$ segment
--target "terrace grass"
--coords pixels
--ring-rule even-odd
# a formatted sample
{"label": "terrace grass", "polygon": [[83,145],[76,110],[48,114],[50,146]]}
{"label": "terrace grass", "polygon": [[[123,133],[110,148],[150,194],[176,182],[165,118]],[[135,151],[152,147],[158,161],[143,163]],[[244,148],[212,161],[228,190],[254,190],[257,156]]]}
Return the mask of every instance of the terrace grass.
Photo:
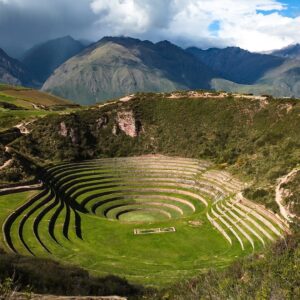
{"label": "terrace grass", "polygon": [[[87,214],[81,214],[83,231],[83,240],[78,239],[75,235],[74,226],[74,215],[71,214],[69,241],[62,235],[62,228],[64,220],[64,212],[59,216],[55,229],[55,234],[60,244],[55,243],[50,237],[48,229],[48,221],[51,215],[49,212],[42,221],[38,231],[42,240],[53,254],[48,254],[38,243],[32,229],[33,219],[24,227],[24,235],[28,244],[37,256],[53,258],[64,263],[78,265],[97,275],[114,274],[125,277],[134,282],[158,286],[163,286],[186,276],[190,277],[210,267],[224,267],[239,256],[244,254],[236,242],[232,248],[222,237],[219,232],[213,229],[205,217],[204,210],[200,213],[195,214],[186,219],[169,220],[155,223],[155,227],[176,227],[176,233],[164,233],[157,235],[135,236],[133,232],[136,227],[141,227],[145,229],[153,227],[150,215],[147,211],[150,222],[139,225],[130,222],[130,215],[125,222],[114,221]],[[2,225],[5,218],[19,206],[29,200],[36,192],[28,192],[4,196],[0,196],[0,221]],[[13,226],[12,237],[17,249],[23,249],[19,252],[24,255],[29,255],[28,251],[23,248],[18,236],[18,226]],[[189,227],[188,221],[192,219],[201,220],[204,224],[198,228]],[[137,223],[139,217],[145,221],[145,212],[141,212],[133,217]],[[32,217],[36,217],[40,209]],[[3,244],[3,238],[1,234],[1,241]],[[19,223],[21,218],[17,218]]]}
{"label": "terrace grass", "polygon": [[[212,268],[224,268],[239,257],[247,255],[253,252],[251,245],[241,233],[238,233],[246,248],[243,252],[238,241],[230,231],[226,230],[232,241],[232,246],[227,242],[219,231],[212,226],[206,216],[212,206],[212,199],[200,193],[208,202],[208,208],[199,200],[188,195],[180,194],[180,191],[198,192],[192,188],[186,188],[179,185],[170,186],[165,185],[166,181],[154,181],[134,183],[130,180],[126,181],[127,169],[119,170],[117,165],[100,168],[95,167],[96,172],[82,170],[74,168],[71,172],[61,170],[52,174],[52,183],[56,183],[57,193],[63,190],[65,185],[74,182],[66,191],[75,187],[79,188],[71,194],[77,195],[76,200],[79,204],[88,197],[106,191],[112,192],[114,196],[124,196],[124,200],[115,200],[109,203],[102,203],[95,212],[97,214],[78,212],[81,218],[82,240],[76,235],[75,212],[70,208],[70,220],[67,237],[63,232],[67,211],[66,204],[56,220],[54,230],[56,241],[49,234],[49,221],[62,203],[58,202],[41,220],[38,229],[38,235],[49,252],[42,247],[34,233],[33,228],[35,220],[43,210],[54,203],[54,198],[34,212],[25,224],[23,234],[26,243],[37,257],[52,258],[63,263],[76,265],[84,268],[95,275],[105,275],[112,274],[124,277],[134,283],[139,283],[151,286],[163,287],[182,279],[186,279]],[[0,212],[0,222],[4,222],[8,215],[29,199],[30,193],[21,193],[16,195],[0,196],[0,208],[6,208]],[[22,244],[19,235],[19,224],[26,214],[44,200],[47,194],[22,213],[13,224],[11,231],[11,237],[14,245],[20,254],[26,255],[30,254]],[[134,235],[134,229],[168,228],[175,227],[176,232],[144,235]],[[195,206],[195,212],[185,205],[171,200],[161,199],[151,199],[148,195],[172,196],[187,200]],[[110,182],[104,181],[98,186],[95,176],[100,174],[113,175],[117,174],[121,176]],[[69,176],[84,173],[83,180],[87,179],[91,187],[81,187],[75,178],[67,181]],[[86,204],[86,208],[90,209],[96,204],[109,199],[111,195],[97,196]],[[147,204],[147,200],[151,202],[158,202],[172,204],[183,210],[183,215],[170,207],[158,206]],[[121,214],[120,220],[116,220],[116,215],[125,210],[114,205],[129,204],[125,209],[137,209],[136,211]],[[171,220],[162,214],[152,211],[151,208],[160,209],[171,214]],[[255,251],[263,249],[262,243],[257,242],[245,228],[243,229],[252,237],[255,243]],[[140,177],[146,174],[131,172],[130,177]],[[199,226],[191,226],[189,221],[198,221]],[[107,188],[114,182],[122,186]],[[150,171],[145,177],[157,176]],[[146,191],[141,188],[151,188],[153,191]],[[103,212],[109,210],[106,218]],[[226,204],[227,198],[220,202]],[[163,189],[158,192],[154,189]],[[269,242],[264,238],[266,244]]]}

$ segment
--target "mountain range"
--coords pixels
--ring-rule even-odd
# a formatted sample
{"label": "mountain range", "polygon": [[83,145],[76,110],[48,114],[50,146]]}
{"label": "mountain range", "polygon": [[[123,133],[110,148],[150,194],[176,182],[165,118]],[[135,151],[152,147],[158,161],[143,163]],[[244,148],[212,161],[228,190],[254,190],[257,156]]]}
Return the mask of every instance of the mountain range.
{"label": "mountain range", "polygon": [[40,82],[44,82],[51,75],[54,70],[67,60],[82,51],[86,47],[80,42],[75,40],[69,36],[56,39],[37,45],[25,52],[21,60],[24,65],[29,69]]}
{"label": "mountain range", "polygon": [[0,83],[5,83],[9,84],[16,85],[35,86],[37,84],[35,81],[34,77],[24,65],[17,60],[12,58],[8,56],[6,52],[0,48]]}
{"label": "mountain range", "polygon": [[107,37],[87,48],[83,52],[69,60],[58,68],[54,73],[45,83],[42,88],[45,91],[73,99],[81,103],[87,104],[106,99],[115,98],[124,95],[141,91],[162,92],[160,91],[170,92],[174,90],[187,89],[196,89],[198,88],[209,89],[211,80],[218,75],[209,67],[197,59],[192,55],[179,47],[174,45],[167,41],[163,41],[155,44],[148,41],[141,41],[136,39],[126,38],[113,38]]}
{"label": "mountain range", "polygon": [[81,104],[90,104],[138,92],[170,92],[176,90],[201,89],[209,89],[258,94],[267,94],[279,97],[300,97],[300,45],[294,45],[268,54],[254,53],[235,47],[230,47],[223,49],[213,48],[205,50],[194,47],[184,49],[166,41],[156,43],[125,37],[106,37],[93,44],[85,43],[75,40],[71,36],[67,36],[37,45],[27,51],[23,56],[20,62],[9,57],[4,51],[0,51],[0,81],[12,84],[21,84],[27,86],[39,85],[43,91],[49,92],[55,95],[71,99]]}
{"label": "mountain range", "polygon": [[291,45],[282,49],[274,51],[271,53],[274,55],[285,58],[298,59],[300,59],[300,44],[294,44],[296,45]]}

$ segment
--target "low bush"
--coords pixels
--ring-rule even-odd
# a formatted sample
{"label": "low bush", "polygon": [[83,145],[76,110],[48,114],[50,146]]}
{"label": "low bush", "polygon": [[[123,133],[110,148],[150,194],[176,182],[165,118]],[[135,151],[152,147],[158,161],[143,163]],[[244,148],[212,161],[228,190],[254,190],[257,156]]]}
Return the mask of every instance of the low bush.
{"label": "low bush", "polygon": [[42,294],[67,295],[67,296],[78,295],[86,296],[93,295],[97,296],[114,295],[134,297],[142,293],[143,289],[139,286],[130,285],[126,280],[116,276],[97,277],[91,276],[88,272],[76,267],[62,265],[56,262],[49,260],[25,257],[7,254],[0,250],[0,282],[3,282],[0,286],[0,300],[1,294],[7,293],[11,290],[16,288],[21,291],[28,290],[28,287],[31,287],[32,292]]}

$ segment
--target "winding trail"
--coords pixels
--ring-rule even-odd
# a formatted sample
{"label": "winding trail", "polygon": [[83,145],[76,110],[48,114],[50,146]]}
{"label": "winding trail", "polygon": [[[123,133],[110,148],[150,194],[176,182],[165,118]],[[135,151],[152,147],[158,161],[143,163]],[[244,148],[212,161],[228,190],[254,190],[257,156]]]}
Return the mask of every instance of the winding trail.
{"label": "winding trail", "polygon": [[5,161],[3,165],[0,166],[0,170],[1,170],[11,165],[13,161],[13,159],[8,159],[10,160]]}
{"label": "winding trail", "polygon": [[9,187],[0,189],[0,193],[10,192],[27,191],[38,189],[42,188],[43,187],[43,183],[36,183],[38,184],[28,185],[22,185],[13,187]]}
{"label": "winding trail", "polygon": [[288,207],[284,205],[284,190],[282,187],[282,185],[288,183],[293,176],[297,174],[300,170],[300,167],[291,171],[291,172],[284,176],[278,179],[278,183],[276,187],[276,196],[275,198],[276,202],[278,205],[279,206],[281,215],[289,222],[292,222],[292,219],[296,217],[298,217],[290,211]]}

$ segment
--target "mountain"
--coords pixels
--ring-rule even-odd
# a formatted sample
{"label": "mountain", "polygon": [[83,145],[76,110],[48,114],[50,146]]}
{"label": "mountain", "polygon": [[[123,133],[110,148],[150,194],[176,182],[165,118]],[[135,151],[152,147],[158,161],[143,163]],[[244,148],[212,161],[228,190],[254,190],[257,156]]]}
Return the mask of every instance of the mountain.
{"label": "mountain", "polygon": [[291,45],[282,49],[272,52],[272,55],[279,56],[279,57],[295,59],[300,59],[300,44],[294,44],[296,45]]}
{"label": "mountain", "polygon": [[82,51],[86,47],[80,42],[75,40],[69,36],[64,37],[48,41],[44,43],[35,46],[29,50],[25,53],[22,59],[23,64],[28,67],[31,71],[39,80],[39,81],[43,82],[51,75],[53,71],[68,59]]}
{"label": "mountain", "polygon": [[155,44],[151,42],[136,39],[121,37],[106,37],[87,48],[83,52],[72,58],[59,67],[49,79],[44,84],[42,89],[56,95],[71,99],[83,104],[93,103],[140,91],[157,92],[166,92],[181,89],[195,89],[202,88],[206,89],[210,88],[210,82],[212,78],[219,77],[219,75],[189,53],[167,41],[160,42]]}
{"label": "mountain", "polygon": [[300,61],[295,59],[291,59],[292,55],[296,56],[298,46],[293,46],[282,51],[280,56],[264,54],[254,53],[235,47],[230,47],[223,49],[212,48],[207,50],[203,50],[193,47],[187,49],[186,51],[194,55],[195,57],[221,75],[211,81],[211,89],[241,93],[266,94],[278,97],[300,97]]}
{"label": "mountain", "polygon": [[241,84],[252,84],[262,77],[266,72],[279,66],[284,62],[284,59],[276,56],[254,53],[242,49],[237,47],[228,47],[224,49],[212,48],[207,50],[203,50],[195,47],[190,47],[186,51],[194,55],[195,57],[221,75],[221,78]]}
{"label": "mountain", "polygon": [[295,60],[287,59],[283,64],[276,68],[272,69],[264,74],[255,84],[249,85],[238,84],[231,81],[226,80],[222,79],[213,79],[211,85],[213,89],[218,90],[222,90],[230,92],[249,93],[258,94],[266,94],[271,95],[277,97],[300,97],[300,60]]}
{"label": "mountain", "polygon": [[0,83],[3,83],[15,85],[19,85],[32,86],[36,84],[32,75],[18,60],[12,58],[6,54],[6,52],[0,48]]}

